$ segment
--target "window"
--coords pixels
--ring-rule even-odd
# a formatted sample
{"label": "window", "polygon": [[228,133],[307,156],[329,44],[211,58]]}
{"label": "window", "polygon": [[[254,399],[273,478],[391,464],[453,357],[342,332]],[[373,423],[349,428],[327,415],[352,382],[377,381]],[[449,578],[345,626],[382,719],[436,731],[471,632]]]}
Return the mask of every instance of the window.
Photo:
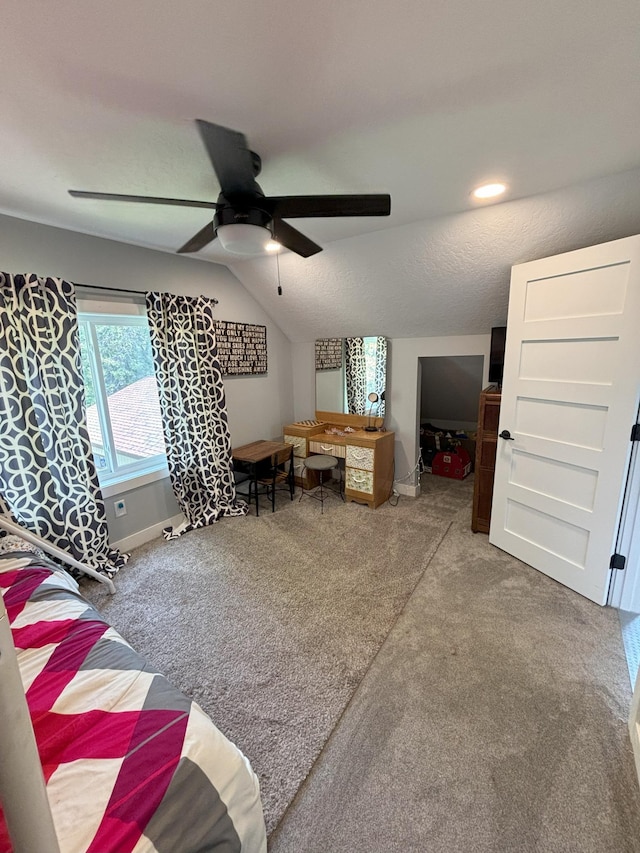
{"label": "window", "polygon": [[81,361],[85,387],[88,428],[94,458],[101,486],[113,484],[134,476],[166,468],[166,459],[161,416],[147,321],[145,316],[118,314],[88,313],[79,311],[79,326]]}

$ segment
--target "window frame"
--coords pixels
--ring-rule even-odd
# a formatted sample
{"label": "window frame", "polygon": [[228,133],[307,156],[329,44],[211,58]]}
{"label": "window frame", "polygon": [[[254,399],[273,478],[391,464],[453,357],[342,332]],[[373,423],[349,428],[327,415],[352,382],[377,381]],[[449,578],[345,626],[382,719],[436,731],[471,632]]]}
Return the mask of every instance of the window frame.
{"label": "window frame", "polygon": [[118,465],[115,444],[109,411],[108,399],[96,326],[109,325],[136,327],[144,326],[148,329],[147,317],[139,314],[99,312],[78,310],[78,330],[83,329],[94,387],[95,401],[105,452],[109,465],[109,469],[101,469],[95,466],[103,497],[123,492],[169,476],[166,452],[124,465]]}

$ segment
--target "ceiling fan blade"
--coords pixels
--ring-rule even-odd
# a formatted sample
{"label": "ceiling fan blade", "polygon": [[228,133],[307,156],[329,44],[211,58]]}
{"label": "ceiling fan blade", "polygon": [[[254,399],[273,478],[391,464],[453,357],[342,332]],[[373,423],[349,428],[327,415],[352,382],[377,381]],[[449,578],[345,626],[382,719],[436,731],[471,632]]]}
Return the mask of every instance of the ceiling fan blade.
{"label": "ceiling fan blade", "polygon": [[216,235],[213,224],[213,222],[209,222],[196,234],[180,248],[177,251],[177,253],[191,253],[196,252],[203,248],[215,239]]}
{"label": "ceiling fan blade", "polygon": [[166,198],[129,195],[125,194],[117,194],[68,190],[70,195],[77,198],[84,198],[102,200],[110,200],[128,202],[145,203],[213,209],[217,209],[220,206],[215,202]]}
{"label": "ceiling fan blade", "polygon": [[220,185],[222,193],[226,196],[236,193],[252,193],[259,192],[259,188],[254,179],[257,173],[256,166],[259,160],[248,148],[245,136],[240,132],[202,120],[197,118],[196,122],[202,140],[205,146]]}
{"label": "ceiling fan blade", "polygon": [[322,251],[322,247],[318,245],[292,226],[278,218],[274,218],[272,222],[272,231],[274,240],[290,250],[303,257],[308,257]]}
{"label": "ceiling fan blade", "polygon": [[363,195],[329,195],[268,197],[264,200],[273,214],[283,218],[330,217],[359,216],[385,216],[390,214],[390,194],[365,194]]}

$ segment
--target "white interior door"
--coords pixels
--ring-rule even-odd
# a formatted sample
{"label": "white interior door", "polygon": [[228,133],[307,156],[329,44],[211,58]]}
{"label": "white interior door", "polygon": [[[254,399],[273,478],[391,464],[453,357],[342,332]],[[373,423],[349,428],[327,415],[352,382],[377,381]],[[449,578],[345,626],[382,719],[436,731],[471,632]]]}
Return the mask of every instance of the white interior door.
{"label": "white interior door", "polygon": [[640,235],[513,267],[512,271],[499,433],[506,431],[512,436],[498,441],[490,535],[491,543],[601,605],[606,602],[610,565],[631,444],[630,435],[637,411],[640,386]]}

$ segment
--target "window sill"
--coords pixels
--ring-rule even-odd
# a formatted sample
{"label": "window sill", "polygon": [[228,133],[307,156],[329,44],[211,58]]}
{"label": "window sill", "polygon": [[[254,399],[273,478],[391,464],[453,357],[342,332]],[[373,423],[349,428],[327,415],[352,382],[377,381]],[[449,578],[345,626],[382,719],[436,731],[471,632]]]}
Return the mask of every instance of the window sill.
{"label": "window sill", "polygon": [[141,487],[160,480],[169,477],[169,472],[167,467],[164,465],[157,470],[133,474],[125,478],[110,482],[101,486],[101,491],[103,498],[109,498]]}

